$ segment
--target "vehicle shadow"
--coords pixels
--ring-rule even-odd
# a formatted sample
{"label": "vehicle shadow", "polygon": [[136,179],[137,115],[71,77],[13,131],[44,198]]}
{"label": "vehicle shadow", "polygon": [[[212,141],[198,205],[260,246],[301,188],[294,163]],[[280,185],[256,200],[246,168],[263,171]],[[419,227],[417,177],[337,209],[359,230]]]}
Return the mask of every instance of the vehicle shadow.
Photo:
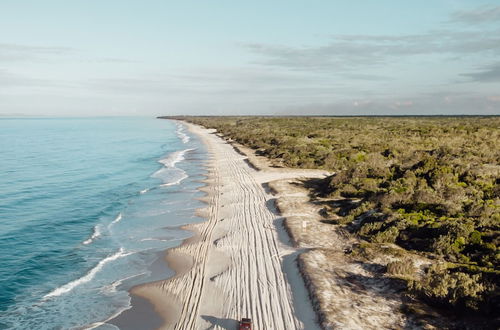
{"label": "vehicle shadow", "polygon": [[219,318],[211,316],[205,315],[200,316],[206,321],[210,323],[212,325],[207,329],[213,329],[217,326],[223,329],[230,330],[238,329],[239,321],[234,319],[229,319]]}

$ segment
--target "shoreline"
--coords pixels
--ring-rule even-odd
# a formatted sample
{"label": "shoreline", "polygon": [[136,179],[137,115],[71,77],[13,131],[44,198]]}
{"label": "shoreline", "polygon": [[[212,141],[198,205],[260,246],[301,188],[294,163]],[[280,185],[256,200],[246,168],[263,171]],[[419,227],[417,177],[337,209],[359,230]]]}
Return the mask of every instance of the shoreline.
{"label": "shoreline", "polygon": [[[180,312],[180,307],[176,302],[176,297],[165,293],[161,296],[153,286],[160,285],[164,282],[180,277],[187,273],[193,266],[193,261],[190,255],[185,253],[179,252],[184,247],[194,243],[200,240],[200,235],[196,227],[197,223],[192,223],[179,226],[179,229],[190,232],[192,235],[186,238],[177,246],[169,248],[160,252],[161,256],[157,261],[162,263],[174,274],[164,279],[148,282],[136,285],[132,287],[128,290],[131,298],[131,307],[108,320],[104,322],[114,325],[124,330],[147,329],[162,329],[171,326],[171,320],[176,319]],[[207,196],[208,176],[208,169],[209,165],[205,164],[207,172],[202,175],[206,178],[197,182],[205,184],[197,189],[206,195],[196,199],[208,205]],[[203,219],[201,222],[206,222],[206,216],[201,213],[205,207],[195,210],[195,215]],[[201,143],[205,143],[201,139]]]}
{"label": "shoreline", "polygon": [[[262,171],[245,154],[211,131],[189,123],[182,123],[205,144],[209,155],[205,183],[199,190],[207,193],[201,199],[207,206],[197,210],[196,214],[206,220],[199,223],[187,225],[182,228],[194,232],[193,236],[184,240],[180,246],[166,250],[164,261],[176,274],[169,279],[138,285],[130,290],[131,295],[147,299],[154,307],[155,312],[164,320],[161,329],[192,329],[213,327],[215,329],[236,328],[240,317],[252,317],[256,328],[291,329],[320,329],[316,323],[316,316],[309,301],[309,296],[295,260],[297,254],[282,223],[283,219],[274,206],[275,199],[265,184],[276,179],[301,176],[305,174],[324,175],[323,171]],[[124,312],[121,317],[137,315],[133,307]]]}
{"label": "shoreline", "polygon": [[[192,235],[186,238],[177,246],[171,247],[158,253],[159,257],[155,263],[161,263],[166,270],[162,272],[170,271],[174,273],[169,276],[161,275],[163,279],[148,282],[132,286],[128,291],[131,298],[130,308],[123,311],[104,322],[118,327],[125,330],[145,329],[156,329],[163,328],[169,324],[166,320],[175,319],[179,312],[179,307],[175,302],[176,298],[172,296],[167,299],[159,296],[155,290],[148,289],[149,286],[173,279],[186,273],[193,265],[192,259],[189,255],[180,253],[176,250],[199,240],[199,233],[196,228],[196,223],[190,223],[175,228],[190,232]],[[196,199],[206,204],[208,203],[206,199],[207,191],[206,191],[208,175],[208,164],[209,160],[205,160],[201,166],[206,168],[207,172],[202,174],[204,179],[196,181],[204,185],[196,189],[206,194]],[[206,222],[205,216],[199,213],[202,208],[195,211],[195,215],[203,219],[201,222]],[[205,142],[200,139],[201,144]]]}
{"label": "shoreline", "polygon": [[133,286],[128,291],[131,297],[131,307],[105,323],[113,324],[123,330],[148,329],[158,329],[163,328],[170,323],[165,320],[170,320],[175,319],[180,312],[174,296],[161,295],[150,285],[155,285],[184,275],[193,265],[192,258],[188,255],[174,251],[184,245],[188,245],[195,241],[199,238],[196,229],[190,228],[193,224],[189,224],[178,227],[181,229],[191,232],[193,236],[184,239],[179,246],[166,249],[161,254],[159,261],[163,263],[167,268],[173,272],[173,275],[165,279],[145,283]]}

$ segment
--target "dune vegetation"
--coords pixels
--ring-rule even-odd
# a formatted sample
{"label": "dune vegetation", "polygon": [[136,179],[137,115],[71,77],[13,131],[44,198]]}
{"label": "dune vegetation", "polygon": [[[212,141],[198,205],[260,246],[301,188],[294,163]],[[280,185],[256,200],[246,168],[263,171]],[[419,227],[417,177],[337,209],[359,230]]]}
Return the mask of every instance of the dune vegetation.
{"label": "dune vegetation", "polygon": [[214,129],[226,137],[255,150],[258,154],[268,157],[275,166],[327,169],[335,174],[310,184],[312,196],[323,200],[340,201],[344,203],[326,203],[323,215],[339,225],[343,226],[367,244],[394,244],[412,253],[418,254],[435,261],[420,274],[411,262],[396,261],[387,265],[387,274],[398,276],[406,281],[409,294],[437,306],[488,314],[500,310],[498,290],[499,270],[500,196],[500,117],[300,117],[183,117],[182,119]]}

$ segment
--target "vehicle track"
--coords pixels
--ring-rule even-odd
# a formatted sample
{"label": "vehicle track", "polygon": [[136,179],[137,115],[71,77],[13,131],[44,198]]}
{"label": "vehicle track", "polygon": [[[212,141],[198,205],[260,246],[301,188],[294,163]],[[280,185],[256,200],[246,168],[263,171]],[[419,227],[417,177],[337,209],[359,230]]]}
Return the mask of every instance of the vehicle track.
{"label": "vehicle track", "polygon": [[191,227],[198,234],[179,247],[169,251],[169,255],[191,259],[193,267],[179,273],[171,279],[144,284],[134,292],[147,298],[154,294],[155,307],[159,310],[167,308],[160,302],[170,300],[169,306],[173,306],[172,297],[178,307],[176,317],[165,321],[164,329],[227,329],[237,325],[237,321],[243,317],[249,317],[253,319],[255,329],[293,330],[304,328],[295,315],[291,288],[282,269],[281,257],[287,248],[280,243],[273,221],[277,218],[265,205],[269,197],[260,183],[255,180],[255,169],[250,168],[244,161],[245,157],[235,152],[232,146],[214,135],[210,135],[206,140],[209,153],[213,157],[210,161],[205,200],[208,205],[202,212],[208,220]]}

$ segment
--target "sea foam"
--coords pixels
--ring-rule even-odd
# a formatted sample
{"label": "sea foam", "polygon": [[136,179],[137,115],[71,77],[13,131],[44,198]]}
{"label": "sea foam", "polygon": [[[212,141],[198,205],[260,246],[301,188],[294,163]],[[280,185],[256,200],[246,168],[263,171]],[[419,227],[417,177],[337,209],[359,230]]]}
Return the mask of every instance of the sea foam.
{"label": "sea foam", "polygon": [[137,274],[126,277],[122,279],[120,279],[102,288],[101,292],[105,293],[109,293],[116,292],[118,286],[122,284],[124,281],[137,277],[148,274],[147,272],[144,272]]}
{"label": "sea foam", "polygon": [[164,167],[155,172],[152,176],[161,179],[165,182],[159,186],[167,186],[176,185],[188,177],[187,173],[183,170],[176,167],[176,164],[184,160],[187,152],[194,150],[193,148],[189,148],[171,153],[166,157],[157,161],[165,166]]}
{"label": "sea foam", "polygon": [[133,253],[125,253],[122,247],[119,251],[103,259],[93,268],[87,273],[83,276],[62,286],[57,288],[46,295],[42,298],[45,300],[49,298],[59,296],[68,292],[69,292],[79,285],[86,283],[92,280],[95,276],[104,266],[106,264],[112,261],[125,256],[131,255]]}
{"label": "sea foam", "polygon": [[177,124],[177,128],[176,133],[177,135],[185,145],[187,143],[190,141],[190,137],[186,134],[184,132],[184,126],[181,124]]}
{"label": "sea foam", "polygon": [[183,170],[183,173],[177,180],[170,182],[165,183],[160,185],[160,186],[165,187],[169,186],[176,185],[180,184],[184,179],[188,178],[188,175]]}
{"label": "sea foam", "polygon": [[92,235],[86,240],[82,243],[85,245],[87,245],[91,243],[96,239],[101,236],[100,225],[95,225],[97,226],[94,226]]}
{"label": "sea foam", "polygon": [[168,168],[174,168],[176,164],[180,162],[181,161],[185,160],[185,154],[190,151],[195,150],[191,148],[190,148],[174,152],[170,154],[166,157],[162,159],[159,160],[159,162]]}
{"label": "sea foam", "polygon": [[109,228],[110,227],[122,220],[122,215],[120,212],[117,217],[109,224]]}

